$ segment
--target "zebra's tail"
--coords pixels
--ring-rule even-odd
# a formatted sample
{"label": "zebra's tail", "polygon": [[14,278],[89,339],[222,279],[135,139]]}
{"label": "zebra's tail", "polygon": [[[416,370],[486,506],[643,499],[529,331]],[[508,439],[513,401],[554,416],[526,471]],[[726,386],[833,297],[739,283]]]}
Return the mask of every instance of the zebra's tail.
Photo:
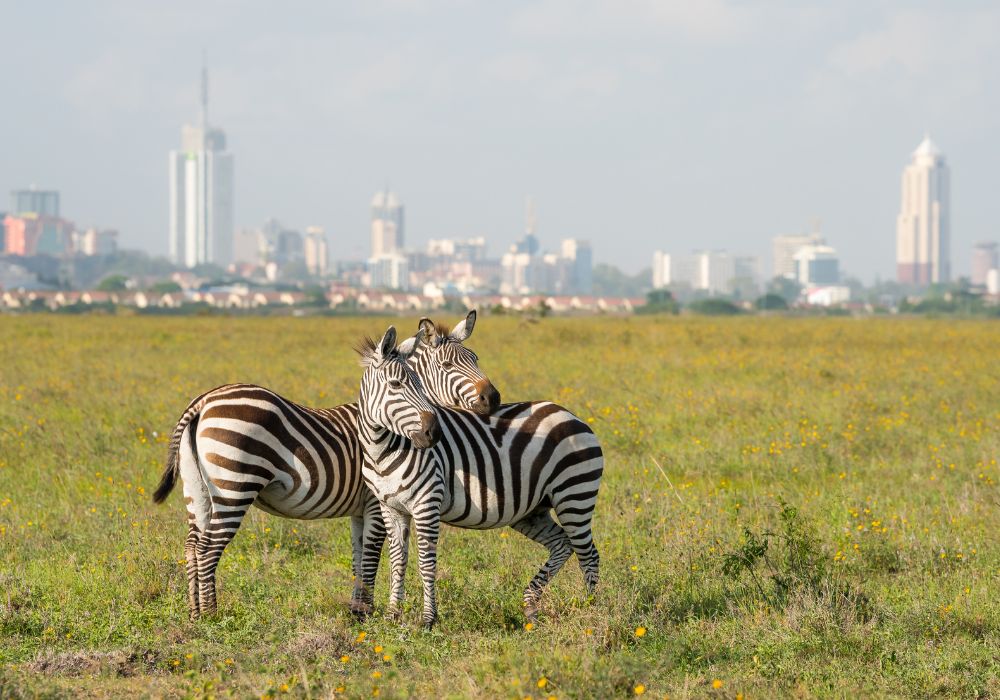
{"label": "zebra's tail", "polygon": [[196,420],[207,399],[206,398],[211,392],[207,392],[191,402],[180,419],[172,434],[168,447],[166,465],[159,484],[152,497],[154,503],[160,504],[165,500],[174,488],[179,471],[179,455],[182,437],[189,424]]}

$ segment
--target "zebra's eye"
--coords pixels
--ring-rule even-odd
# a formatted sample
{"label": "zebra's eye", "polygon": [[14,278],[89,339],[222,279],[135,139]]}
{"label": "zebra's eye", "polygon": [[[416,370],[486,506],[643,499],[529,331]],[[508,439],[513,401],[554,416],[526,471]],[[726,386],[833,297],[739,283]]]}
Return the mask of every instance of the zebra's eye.
{"label": "zebra's eye", "polygon": [[402,384],[401,380],[393,379],[389,381],[389,386],[394,389],[398,389],[402,388]]}
{"label": "zebra's eye", "polygon": [[455,365],[451,362],[449,361],[445,361],[441,363],[441,367],[446,370],[452,369]]}

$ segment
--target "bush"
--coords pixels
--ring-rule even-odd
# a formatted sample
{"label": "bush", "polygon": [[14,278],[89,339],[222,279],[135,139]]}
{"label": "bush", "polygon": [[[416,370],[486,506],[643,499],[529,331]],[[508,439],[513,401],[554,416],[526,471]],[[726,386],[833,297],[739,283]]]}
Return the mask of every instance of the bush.
{"label": "bush", "polygon": [[741,314],[742,310],[732,302],[726,299],[714,298],[693,301],[688,308],[693,312],[702,315],[718,316],[737,315]]}
{"label": "bush", "polygon": [[785,298],[780,295],[773,293],[767,293],[756,300],[754,306],[759,310],[787,310],[789,307]]}
{"label": "bush", "polygon": [[653,314],[675,314],[679,313],[680,306],[669,290],[661,289],[656,289],[647,293],[646,298],[646,304],[637,308],[635,313],[644,315]]}

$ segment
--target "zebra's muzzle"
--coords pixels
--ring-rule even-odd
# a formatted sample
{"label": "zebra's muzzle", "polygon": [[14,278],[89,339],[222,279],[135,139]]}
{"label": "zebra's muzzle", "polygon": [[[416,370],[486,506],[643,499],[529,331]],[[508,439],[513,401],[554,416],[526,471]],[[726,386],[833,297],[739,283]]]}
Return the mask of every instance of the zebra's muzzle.
{"label": "zebra's muzzle", "polygon": [[476,388],[478,395],[470,408],[474,412],[480,415],[488,415],[497,408],[500,404],[501,397],[499,392],[488,379],[483,379],[476,383]]}
{"label": "zebra's muzzle", "polygon": [[433,446],[441,439],[441,431],[437,416],[434,412],[428,411],[421,411],[421,428],[411,432],[410,439],[414,446],[420,449],[425,449]]}

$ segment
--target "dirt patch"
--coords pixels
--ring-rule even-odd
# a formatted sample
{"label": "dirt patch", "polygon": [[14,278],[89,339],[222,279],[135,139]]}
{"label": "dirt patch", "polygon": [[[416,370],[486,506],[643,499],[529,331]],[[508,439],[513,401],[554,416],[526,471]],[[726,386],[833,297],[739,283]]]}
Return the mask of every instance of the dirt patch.
{"label": "dirt patch", "polygon": [[338,658],[345,654],[349,655],[356,651],[355,637],[348,631],[324,632],[310,631],[301,633],[289,643],[288,650],[292,656],[311,661],[321,657],[331,657]]}
{"label": "dirt patch", "polygon": [[86,675],[111,675],[126,677],[149,673],[156,665],[158,655],[152,650],[137,651],[121,650],[114,650],[105,652],[87,651],[62,652],[58,653],[48,652],[41,654],[25,666],[32,673],[51,675],[77,676]]}

